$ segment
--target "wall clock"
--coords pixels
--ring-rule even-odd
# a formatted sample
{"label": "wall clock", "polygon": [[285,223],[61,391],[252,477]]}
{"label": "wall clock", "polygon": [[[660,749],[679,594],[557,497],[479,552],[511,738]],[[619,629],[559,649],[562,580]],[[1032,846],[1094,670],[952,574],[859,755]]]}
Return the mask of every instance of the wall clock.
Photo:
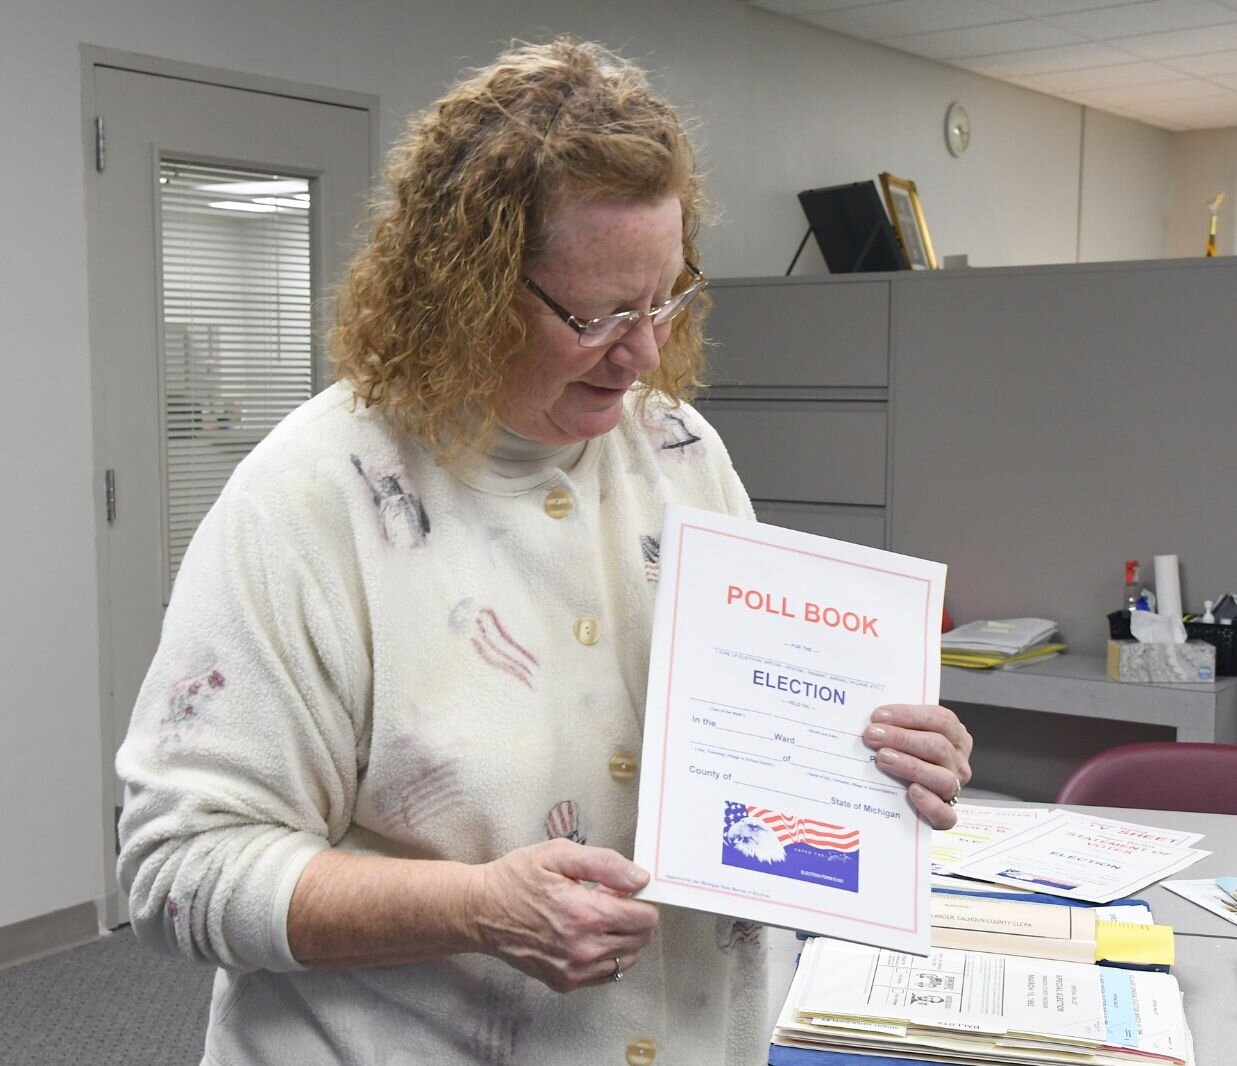
{"label": "wall clock", "polygon": [[964,106],[960,103],[954,101],[947,110],[945,121],[945,138],[947,147],[951,155],[958,157],[968,148],[971,131],[971,126],[969,116]]}

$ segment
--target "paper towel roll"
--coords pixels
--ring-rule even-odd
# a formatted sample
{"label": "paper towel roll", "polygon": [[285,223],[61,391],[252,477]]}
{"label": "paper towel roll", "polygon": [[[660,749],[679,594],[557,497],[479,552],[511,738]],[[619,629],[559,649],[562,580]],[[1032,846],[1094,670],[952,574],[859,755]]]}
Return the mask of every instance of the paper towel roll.
{"label": "paper towel roll", "polygon": [[1183,614],[1180,591],[1178,559],[1177,555],[1154,555],[1154,563],[1156,606],[1157,613],[1177,618]]}

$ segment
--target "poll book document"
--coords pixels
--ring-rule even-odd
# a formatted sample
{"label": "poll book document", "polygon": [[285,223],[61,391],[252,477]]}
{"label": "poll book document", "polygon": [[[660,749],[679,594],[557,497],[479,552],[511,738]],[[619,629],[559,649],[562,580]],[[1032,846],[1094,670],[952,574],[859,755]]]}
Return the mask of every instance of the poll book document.
{"label": "poll book document", "polygon": [[861,736],[873,709],[885,703],[936,703],[945,565],[699,510],[670,506],[664,523],[647,697],[635,860],[652,875],[640,898],[921,954],[930,950],[929,877],[931,831],[909,802],[905,783],[880,771]]}

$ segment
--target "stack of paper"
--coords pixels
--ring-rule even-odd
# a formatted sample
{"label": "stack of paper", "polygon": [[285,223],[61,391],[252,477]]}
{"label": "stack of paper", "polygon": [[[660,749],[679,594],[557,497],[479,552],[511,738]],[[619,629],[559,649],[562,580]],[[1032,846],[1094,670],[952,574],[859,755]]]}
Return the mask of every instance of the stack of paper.
{"label": "stack of paper", "polygon": [[1035,617],[970,622],[943,634],[941,638],[941,664],[984,669],[1014,665],[1056,654],[1065,649],[1065,644],[1052,641],[1058,625],[1050,620]]}
{"label": "stack of paper", "polygon": [[1176,979],[1167,974],[957,950],[935,950],[926,957],[818,938],[808,941],[774,1032],[774,1045],[823,1050],[889,1056],[937,1062],[1012,1064],[1019,1066],[1072,1063],[1106,1066],[1180,1064],[1191,1062],[1190,1041]]}
{"label": "stack of paper", "polygon": [[1105,903],[1129,895],[1188,866],[1211,853],[1192,847],[1203,834],[1154,827],[1055,809],[1045,817],[990,841],[947,868],[953,876],[1008,885],[1042,894],[1093,903]]}
{"label": "stack of paper", "polygon": [[[1109,962],[1114,964],[1167,971],[1175,959],[1172,927],[1150,923],[1147,908],[1109,908],[1069,906],[1014,897],[1002,899],[952,892],[933,891],[931,947],[957,949],[1083,963]],[[1123,915],[1119,911],[1143,911],[1149,920],[1126,920],[1142,918],[1142,914]]]}
{"label": "stack of paper", "polygon": [[1092,1066],[1193,1066],[1192,1053],[1178,986],[1166,969],[1173,959],[1172,929],[1154,923],[1149,910],[1138,901],[1121,900],[1112,906],[1086,907],[1081,902],[1106,902],[1129,894],[1209,853],[1192,847],[1202,835],[1058,810],[960,805],[958,828],[933,835],[932,949],[927,957],[822,938],[808,941],[774,1033],[770,1062],[788,1066],[824,1066],[864,1060],[1006,1066],[1053,1066],[1070,1063]]}
{"label": "stack of paper", "polygon": [[931,859],[933,875],[946,875],[977,851],[988,845],[1036,822],[1050,813],[1047,807],[1002,807],[959,803],[955,808],[957,820],[952,830],[933,830]]}
{"label": "stack of paper", "polygon": [[934,892],[932,896],[932,948],[957,949],[1086,963],[1096,962],[1096,920],[1092,909],[1010,899],[997,899],[963,894]]}

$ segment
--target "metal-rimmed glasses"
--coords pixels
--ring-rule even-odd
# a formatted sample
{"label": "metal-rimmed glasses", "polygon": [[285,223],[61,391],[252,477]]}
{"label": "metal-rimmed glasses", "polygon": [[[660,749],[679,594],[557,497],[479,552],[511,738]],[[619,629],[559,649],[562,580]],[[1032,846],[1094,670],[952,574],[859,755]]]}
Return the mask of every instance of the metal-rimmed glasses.
{"label": "metal-rimmed glasses", "polygon": [[655,327],[666,324],[683,312],[708,285],[708,280],[694,264],[685,260],[684,264],[694,280],[687,288],[671,296],[661,304],[646,311],[627,311],[582,321],[548,296],[529,276],[522,277],[522,282],[577,334],[579,343],[583,347],[602,347],[616,342],[628,333],[644,318],[650,318]]}

